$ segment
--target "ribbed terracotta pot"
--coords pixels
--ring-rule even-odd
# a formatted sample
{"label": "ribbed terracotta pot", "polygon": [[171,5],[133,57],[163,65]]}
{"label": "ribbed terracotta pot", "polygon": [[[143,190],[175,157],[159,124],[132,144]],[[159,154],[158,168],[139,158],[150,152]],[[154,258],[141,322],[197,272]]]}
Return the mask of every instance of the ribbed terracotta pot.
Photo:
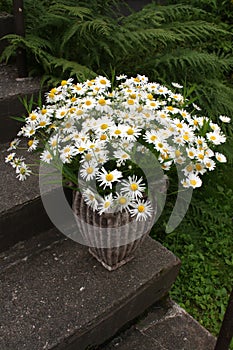
{"label": "ribbed terracotta pot", "polygon": [[86,204],[80,192],[73,191],[73,203],[72,207],[75,214],[77,225],[84,242],[84,244],[88,246],[90,254],[96,258],[104,267],[111,272],[134,258],[136,251],[150,231],[151,227],[149,227],[147,221],[136,221],[136,219],[131,217],[128,211],[99,214]]}

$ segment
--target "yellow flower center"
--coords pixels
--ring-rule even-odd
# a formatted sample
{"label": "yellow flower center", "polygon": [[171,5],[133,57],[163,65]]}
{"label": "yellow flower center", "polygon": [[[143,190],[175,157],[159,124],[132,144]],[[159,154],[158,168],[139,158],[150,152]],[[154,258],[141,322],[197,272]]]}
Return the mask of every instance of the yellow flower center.
{"label": "yellow flower center", "polygon": [[130,105],[134,105],[134,100],[132,99],[130,99],[126,102]]}
{"label": "yellow flower center", "polygon": [[110,206],[111,202],[109,201],[108,201],[104,203],[104,208],[108,208]]}
{"label": "yellow flower center", "polygon": [[82,152],[86,149],[80,146],[78,149],[81,153]]}
{"label": "yellow flower center", "polygon": [[113,132],[117,135],[121,134],[121,130],[118,129]]}
{"label": "yellow flower center", "polygon": [[209,138],[214,141],[215,139],[216,141],[216,136],[213,135]]}
{"label": "yellow flower center", "polygon": [[171,106],[169,106],[166,108],[170,111],[173,111],[175,109]]}
{"label": "yellow flower center", "polygon": [[24,175],[26,172],[25,168],[21,168],[20,170],[20,174]]}
{"label": "yellow flower center", "polygon": [[82,115],[83,113],[83,111],[79,109],[80,110],[77,110],[76,114],[78,115]]}
{"label": "yellow flower center", "polygon": [[69,122],[67,122],[65,126],[67,128],[69,128],[73,125]]}
{"label": "yellow flower center", "polygon": [[130,98],[132,99],[136,99],[136,94],[130,94]]}
{"label": "yellow flower center", "polygon": [[201,164],[196,164],[196,166],[195,166],[198,171],[202,170],[202,168],[203,168]]}
{"label": "yellow flower center", "polygon": [[134,130],[131,128],[127,130],[127,134],[129,135],[133,135],[134,134]]}
{"label": "yellow flower center", "polygon": [[44,115],[48,112],[47,111],[46,109],[42,109],[41,111],[42,115]]}
{"label": "yellow flower center", "polygon": [[152,135],[150,138],[151,141],[154,141],[158,138],[154,135]]}
{"label": "yellow flower center", "polygon": [[61,85],[62,86],[63,86],[67,85],[67,81],[66,80],[62,80]]}
{"label": "yellow flower center", "polygon": [[88,100],[84,103],[88,106],[89,106],[93,103],[89,100]]}
{"label": "yellow flower center", "polygon": [[193,186],[196,186],[197,182],[195,179],[191,179],[193,180],[190,180],[190,184]]}
{"label": "yellow flower center", "polygon": [[90,161],[92,159],[92,155],[89,153],[85,155],[85,159],[88,161]]}
{"label": "yellow flower center", "polygon": [[76,97],[72,97],[71,100],[71,102],[75,102],[77,100]]}
{"label": "yellow flower center", "polygon": [[111,173],[110,173],[105,176],[105,177],[107,181],[112,181],[114,177]]}
{"label": "yellow flower center", "polygon": [[28,143],[28,145],[30,148],[33,144],[33,140],[29,140]]}
{"label": "yellow flower center", "polygon": [[107,129],[108,128],[108,124],[105,123],[103,124],[99,127],[103,130]]}
{"label": "yellow flower center", "polygon": [[44,121],[40,121],[39,125],[43,127],[44,126],[46,125],[46,122]]}
{"label": "yellow flower center", "polygon": [[30,114],[30,118],[32,121],[37,119],[37,116],[34,114]]}
{"label": "yellow flower center", "polygon": [[123,205],[126,204],[127,200],[125,197],[120,197],[118,200],[119,204]]}
{"label": "yellow flower center", "polygon": [[107,81],[105,79],[101,79],[100,82],[100,84],[105,85],[107,84]]}
{"label": "yellow flower center", "polygon": [[192,172],[193,168],[192,165],[188,165],[186,168],[186,169],[188,172]]}
{"label": "yellow flower center", "polygon": [[104,99],[100,99],[99,98],[98,103],[102,106],[106,105],[106,100]]}
{"label": "yellow flower center", "polygon": [[145,211],[145,206],[143,205],[139,205],[138,207],[138,211],[141,213]]}
{"label": "yellow flower center", "polygon": [[138,78],[134,78],[135,83],[136,82],[140,82],[140,79]]}
{"label": "yellow flower center", "polygon": [[147,95],[147,97],[150,101],[151,100],[153,99],[153,95],[151,93]]}
{"label": "yellow flower center", "polygon": [[106,140],[107,139],[107,135],[103,134],[100,136],[100,140]]}
{"label": "yellow flower center", "polygon": [[132,183],[130,186],[130,187],[132,191],[136,191],[138,188],[138,184],[136,183]]}
{"label": "yellow flower center", "polygon": [[94,170],[93,167],[89,167],[86,169],[87,173],[88,174],[92,174]]}

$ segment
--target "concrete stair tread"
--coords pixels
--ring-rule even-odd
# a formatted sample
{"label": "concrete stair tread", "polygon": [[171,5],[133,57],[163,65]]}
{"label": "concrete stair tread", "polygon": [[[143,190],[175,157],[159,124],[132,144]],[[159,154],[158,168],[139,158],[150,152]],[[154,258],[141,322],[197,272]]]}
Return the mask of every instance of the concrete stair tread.
{"label": "concrete stair tread", "polygon": [[167,301],[165,302],[160,302],[153,306],[146,317],[134,325],[128,330],[122,333],[117,337],[111,341],[111,343],[101,348],[101,350],[150,350],[213,350],[216,342],[216,338],[212,335],[195,320],[184,310],[175,303],[171,301]]}
{"label": "concrete stair tread", "polygon": [[[39,188],[39,181],[38,176],[31,176],[25,181],[19,181],[16,177],[14,169],[8,164],[6,164],[4,160],[8,153],[6,151],[10,144],[2,144],[0,152],[0,171],[1,175],[0,182],[1,204],[0,213],[0,252],[22,240],[30,239],[34,235],[50,228],[52,225],[44,208],[41,200]],[[35,155],[32,155],[27,152],[27,158],[30,162],[35,163]],[[20,155],[24,155],[22,151]]]}
{"label": "concrete stair tread", "polygon": [[[21,350],[64,349],[68,350],[77,349],[81,350],[90,345],[98,345],[103,343],[112,336],[127,323],[144,312],[147,308],[167,294],[178,273],[180,262],[172,253],[155,241],[148,237],[136,255],[135,259],[113,272],[107,272],[88,252],[87,247],[82,246],[70,240],[60,237],[56,229],[50,231],[49,247],[45,244],[39,252],[26,249],[26,257],[23,253],[24,249],[23,243],[12,248],[1,256],[1,261],[8,260],[9,264],[5,262],[0,275],[1,282],[0,287],[1,308],[0,313],[0,350]],[[17,261],[17,256],[21,257],[15,265],[11,261]],[[46,231],[42,236],[46,238]]]}
{"label": "concrete stair tread", "polygon": [[11,98],[13,96],[22,96],[32,92],[38,92],[39,89],[40,91],[40,80],[37,76],[37,78],[18,78],[16,65],[12,65],[0,64],[0,100],[5,99]]}
{"label": "concrete stair tread", "polygon": [[[31,176],[25,181],[19,181],[16,177],[15,171],[9,164],[5,163],[5,157],[10,153],[6,151],[9,147],[9,143],[1,144],[0,157],[0,174],[1,172],[0,184],[1,202],[0,215],[7,211],[15,210],[16,207],[24,205],[26,202],[31,201],[36,198],[40,196],[38,178],[37,176]],[[31,162],[35,162],[36,157],[28,152],[18,152],[17,150],[17,154],[22,155],[27,157],[27,161]],[[14,153],[14,150],[10,151]]]}

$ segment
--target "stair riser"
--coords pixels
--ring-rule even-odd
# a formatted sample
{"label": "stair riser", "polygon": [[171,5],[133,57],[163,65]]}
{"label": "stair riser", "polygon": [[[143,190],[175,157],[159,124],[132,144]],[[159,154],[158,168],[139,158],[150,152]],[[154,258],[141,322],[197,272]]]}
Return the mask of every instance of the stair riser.
{"label": "stair riser", "polygon": [[[20,101],[18,96],[13,96],[15,97],[0,99],[0,142],[3,143],[9,142],[16,137],[17,133],[20,129],[21,123],[13,119],[12,117],[23,116],[26,112],[26,111],[21,101]],[[36,91],[31,93],[23,96],[28,98],[28,101],[33,95],[35,99],[35,102],[38,98],[38,91]]]}
{"label": "stair riser", "polygon": [[[4,15],[0,13],[0,38],[8,34],[10,34],[14,33],[14,19],[12,15],[8,14]],[[8,43],[4,40],[1,40],[0,43],[0,55],[1,55],[3,51],[7,44]]]}
{"label": "stair riser", "polygon": [[12,246],[20,241],[27,240],[53,226],[47,215],[45,211],[42,203],[40,197],[23,205],[15,208],[9,212],[3,213],[0,217],[0,252],[4,251],[8,249]]}

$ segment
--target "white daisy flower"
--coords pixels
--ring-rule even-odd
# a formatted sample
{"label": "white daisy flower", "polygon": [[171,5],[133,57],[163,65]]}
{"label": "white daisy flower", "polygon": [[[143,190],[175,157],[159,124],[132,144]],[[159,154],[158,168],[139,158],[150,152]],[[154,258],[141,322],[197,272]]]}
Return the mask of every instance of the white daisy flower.
{"label": "white daisy flower", "polygon": [[10,153],[7,157],[6,155],[5,160],[6,163],[11,162],[14,158],[16,153],[14,152]]}
{"label": "white daisy flower", "polygon": [[21,181],[27,180],[26,179],[32,172],[24,162],[22,162],[20,166],[17,168],[16,169],[16,173],[19,175],[15,176]]}
{"label": "white daisy flower", "polygon": [[227,160],[225,156],[225,155],[222,154],[218,152],[215,153],[215,157],[220,163],[224,163],[228,161]]}
{"label": "white daisy flower", "polygon": [[34,139],[30,139],[27,144],[28,144],[28,151],[30,152],[36,150],[38,146],[39,142],[39,140],[35,138]]}
{"label": "white daisy flower", "polygon": [[42,161],[49,164],[51,161],[53,157],[51,153],[47,150],[44,150],[41,155],[40,157],[41,161]]}
{"label": "white daisy flower", "polygon": [[51,124],[51,122],[49,117],[45,115],[40,115],[37,120],[36,128],[38,129],[39,128],[44,128],[50,124]]}
{"label": "white daisy flower", "polygon": [[101,76],[97,76],[99,77],[96,77],[94,81],[96,86],[100,88],[101,89],[106,89],[110,87],[111,87],[111,83],[110,80],[109,80],[105,77]]}
{"label": "white daisy flower", "polygon": [[216,164],[212,159],[208,158],[206,158],[204,163],[206,168],[210,171],[213,171],[215,169],[216,165]]}
{"label": "white daisy flower", "polygon": [[121,193],[116,193],[115,202],[117,206],[117,209],[121,211],[122,213],[122,210],[129,210],[129,206],[131,205],[132,201],[130,197],[126,195],[124,195]]}
{"label": "white daisy flower", "polygon": [[100,215],[105,212],[110,212],[113,208],[112,209],[113,201],[112,193],[110,193],[110,194],[104,197],[98,205],[98,212]]}
{"label": "white daisy flower", "polygon": [[16,138],[10,142],[10,147],[6,150],[9,151],[16,149],[19,144],[21,140],[18,138]]}
{"label": "white daisy flower", "polygon": [[201,109],[199,106],[194,103],[192,103],[193,107],[197,110],[200,111]]}
{"label": "white daisy flower", "polygon": [[77,150],[74,146],[68,145],[66,146],[60,150],[60,159],[61,159],[63,163],[70,163],[72,159],[72,157],[76,155],[77,154]]}
{"label": "white daisy flower", "polygon": [[205,163],[203,164],[199,162],[195,164],[194,167],[194,168],[196,172],[196,174],[200,174],[203,175],[206,171],[205,167]]}
{"label": "white daisy flower", "polygon": [[82,194],[84,198],[84,200],[88,206],[89,205],[95,212],[97,210],[98,206],[98,200],[99,196],[91,190],[88,188],[84,190]]}
{"label": "white daisy flower", "polygon": [[30,123],[25,126],[23,135],[26,137],[30,137],[29,138],[33,136],[36,132],[36,128],[35,124],[30,122]]}
{"label": "white daisy flower", "polygon": [[133,198],[134,199],[140,198],[143,196],[143,192],[144,192],[146,188],[144,184],[141,182],[143,182],[143,178],[137,179],[137,178],[134,174],[131,178],[131,176],[128,177],[128,180],[123,180],[121,184],[121,192]]}
{"label": "white daisy flower", "polygon": [[103,186],[104,190],[106,187],[110,187],[112,190],[112,184],[115,182],[121,181],[119,180],[122,176],[122,173],[116,169],[112,171],[107,172],[105,168],[103,166],[100,171],[99,171],[97,175],[97,179],[100,183],[100,186]]}
{"label": "white daisy flower", "polygon": [[230,123],[231,119],[231,118],[226,116],[220,115],[219,118],[222,122],[226,123]]}
{"label": "white daisy flower", "polygon": [[172,85],[177,88],[183,88],[183,86],[175,82],[172,82]]}
{"label": "white daisy flower", "polygon": [[40,114],[38,112],[34,111],[33,112],[32,111],[26,119],[25,119],[27,123],[36,123],[38,120],[40,116]]}
{"label": "white daisy flower", "polygon": [[153,210],[153,209],[149,200],[143,200],[145,201],[140,201],[136,203],[132,204],[132,206],[133,208],[129,210],[132,217],[136,216],[136,219],[137,221],[146,220],[150,217],[152,216]]}
{"label": "white daisy flower", "polygon": [[113,155],[116,159],[117,163],[121,164],[119,165],[124,165],[127,160],[130,159],[130,155],[126,152],[123,150],[118,150],[114,152]]}
{"label": "white daisy flower", "polygon": [[189,175],[187,179],[188,186],[194,188],[200,187],[202,185],[202,181],[201,181],[200,177],[193,173]]}
{"label": "white daisy flower", "polygon": [[96,168],[96,163],[90,162],[86,162],[82,164],[82,169],[81,167],[80,173],[81,177],[85,179],[87,181],[91,180],[95,177],[98,170],[97,166]]}
{"label": "white daisy flower", "polygon": [[127,75],[126,75],[120,74],[122,75],[116,76],[116,80],[123,80],[127,78]]}
{"label": "white daisy flower", "polygon": [[68,109],[65,107],[60,107],[62,108],[58,108],[55,113],[55,118],[58,119],[64,119],[68,112]]}
{"label": "white daisy flower", "polygon": [[210,132],[206,134],[207,139],[213,143],[213,144],[218,145],[225,142],[226,140],[226,136],[221,133],[217,131],[213,131],[215,132]]}
{"label": "white daisy flower", "polygon": [[11,166],[17,170],[21,165],[24,161],[25,160],[24,157],[14,157],[10,164],[11,164]]}

